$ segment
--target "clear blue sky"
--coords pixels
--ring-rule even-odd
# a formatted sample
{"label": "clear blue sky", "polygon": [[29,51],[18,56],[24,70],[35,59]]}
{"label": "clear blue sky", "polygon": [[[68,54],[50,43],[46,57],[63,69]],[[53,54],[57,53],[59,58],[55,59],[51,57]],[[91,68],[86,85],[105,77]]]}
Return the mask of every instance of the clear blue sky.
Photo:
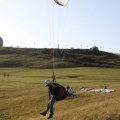
{"label": "clear blue sky", "polygon": [[0,37],[2,37],[4,41],[4,46],[22,47],[39,48],[51,48],[59,46],[61,48],[80,48],[84,49],[93,47],[95,44],[99,49],[103,51],[116,53],[120,53],[120,0],[69,0],[69,3],[64,7],[58,5],[52,0],[0,0]]}

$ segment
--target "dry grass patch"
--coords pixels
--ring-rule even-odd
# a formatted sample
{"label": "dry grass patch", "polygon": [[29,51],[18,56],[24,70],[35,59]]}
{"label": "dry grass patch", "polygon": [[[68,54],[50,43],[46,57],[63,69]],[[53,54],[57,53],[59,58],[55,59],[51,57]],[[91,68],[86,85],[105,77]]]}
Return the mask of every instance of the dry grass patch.
{"label": "dry grass patch", "polygon": [[[120,96],[119,98],[120,92],[120,69],[114,69],[94,68],[74,68],[69,69],[60,69],[56,70],[57,82],[65,86],[69,85],[72,86],[75,92],[75,97],[73,98],[66,98],[66,99],[62,101],[56,102],[54,107],[55,109],[55,114],[53,120],[120,120],[120,104],[119,106],[120,100]],[[10,68],[0,70],[0,120],[43,120],[47,118],[39,115],[40,112],[44,110],[48,101],[47,93],[47,89],[44,85],[44,80],[46,79],[50,79],[52,74],[52,70],[50,69],[34,69],[14,68],[10,69]],[[94,93],[80,92],[79,89],[82,86],[92,87],[96,88],[100,88],[105,87],[103,86],[107,84],[109,89],[115,89],[116,91],[117,92],[109,93]],[[10,73],[10,77],[8,78],[9,77],[4,78],[3,76],[3,72]],[[71,76],[75,76],[76,77],[71,77]]]}

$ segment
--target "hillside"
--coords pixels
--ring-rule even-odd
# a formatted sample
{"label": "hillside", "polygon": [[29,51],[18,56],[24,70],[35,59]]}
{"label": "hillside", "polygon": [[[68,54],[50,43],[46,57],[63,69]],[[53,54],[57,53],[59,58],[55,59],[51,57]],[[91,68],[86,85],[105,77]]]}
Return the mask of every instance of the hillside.
{"label": "hillside", "polygon": [[96,46],[90,49],[52,49],[42,48],[38,49],[28,48],[19,48],[5,47],[1,47],[0,50],[0,67],[25,67],[44,68],[53,68],[53,64],[54,66],[54,68],[58,68],[75,67],[114,67],[120,68],[120,55],[112,54],[114,53],[108,53],[103,51],[99,51]]}

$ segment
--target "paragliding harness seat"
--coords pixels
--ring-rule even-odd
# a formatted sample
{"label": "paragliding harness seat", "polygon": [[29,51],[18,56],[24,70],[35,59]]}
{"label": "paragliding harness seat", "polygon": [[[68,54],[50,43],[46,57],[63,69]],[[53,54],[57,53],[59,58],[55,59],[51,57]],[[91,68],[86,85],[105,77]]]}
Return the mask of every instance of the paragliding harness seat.
{"label": "paragliding harness seat", "polygon": [[52,83],[57,86],[56,91],[57,89],[57,94],[55,96],[55,100],[58,101],[63,100],[67,97],[67,93],[65,88],[61,85],[56,83]]}

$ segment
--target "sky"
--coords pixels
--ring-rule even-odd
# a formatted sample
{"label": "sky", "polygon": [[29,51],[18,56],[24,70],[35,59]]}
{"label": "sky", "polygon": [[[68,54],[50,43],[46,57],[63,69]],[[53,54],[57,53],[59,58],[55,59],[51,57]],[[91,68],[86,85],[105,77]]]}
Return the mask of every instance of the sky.
{"label": "sky", "polygon": [[8,46],[12,47],[31,48],[57,48],[59,43],[59,48],[89,49],[94,46],[98,46],[99,50],[109,52],[120,54],[120,0],[70,0],[66,6],[61,6],[55,3],[54,0],[0,0],[0,37],[4,40],[3,47],[8,47]]}

